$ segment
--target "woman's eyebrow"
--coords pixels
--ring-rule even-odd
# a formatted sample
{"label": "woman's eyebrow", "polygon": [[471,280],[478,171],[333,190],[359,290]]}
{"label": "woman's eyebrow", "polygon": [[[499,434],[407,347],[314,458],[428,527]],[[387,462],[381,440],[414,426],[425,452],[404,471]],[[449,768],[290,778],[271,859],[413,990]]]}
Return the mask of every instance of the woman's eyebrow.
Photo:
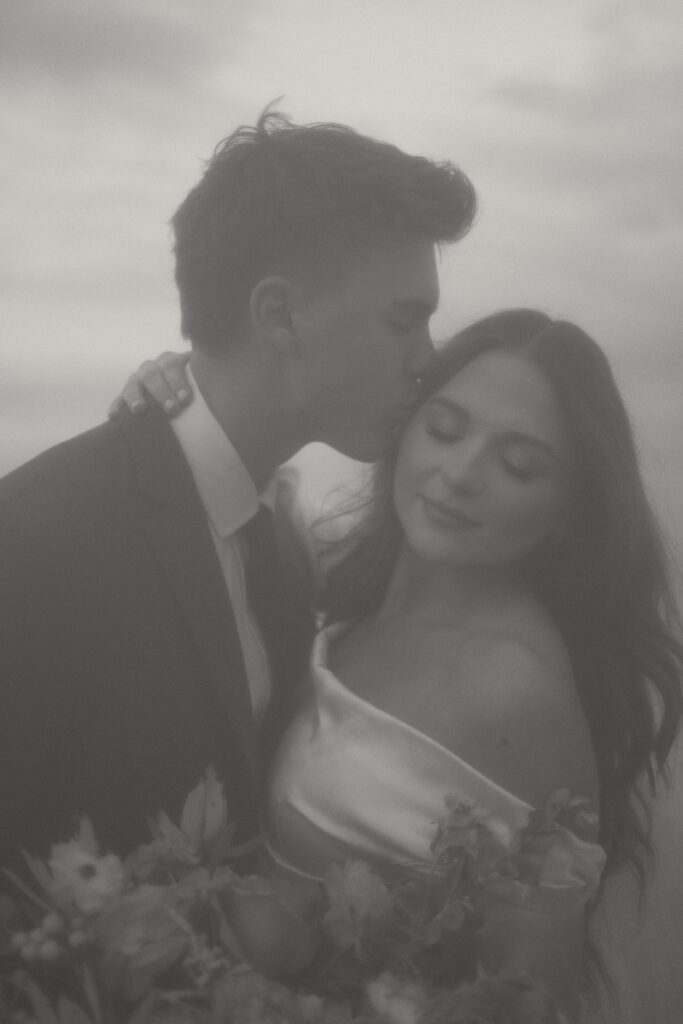
{"label": "woman's eyebrow", "polygon": [[[533,445],[549,455],[553,460],[558,460],[558,454],[552,445],[538,437],[516,430],[500,431],[499,437],[503,440]],[[472,419],[471,413],[465,407],[445,396],[437,395],[427,401],[427,405],[439,405],[468,422]]]}
{"label": "woman's eyebrow", "polygon": [[467,409],[451,399],[441,395],[435,395],[427,400],[426,405],[439,405],[446,408],[449,411],[469,421],[471,416]]}

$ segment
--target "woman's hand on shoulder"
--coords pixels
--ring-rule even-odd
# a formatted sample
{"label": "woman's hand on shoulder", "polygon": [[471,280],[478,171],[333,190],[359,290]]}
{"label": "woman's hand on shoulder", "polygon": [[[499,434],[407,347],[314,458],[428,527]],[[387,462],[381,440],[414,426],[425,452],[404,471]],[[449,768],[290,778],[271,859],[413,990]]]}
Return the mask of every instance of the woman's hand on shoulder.
{"label": "woman's hand on shoulder", "polygon": [[127,380],[120,395],[113,402],[108,413],[111,419],[125,407],[138,416],[148,409],[150,399],[156,401],[170,418],[177,415],[182,408],[192,403],[193,394],[187,374],[187,366],[191,353],[164,352],[155,359],[144,361]]}

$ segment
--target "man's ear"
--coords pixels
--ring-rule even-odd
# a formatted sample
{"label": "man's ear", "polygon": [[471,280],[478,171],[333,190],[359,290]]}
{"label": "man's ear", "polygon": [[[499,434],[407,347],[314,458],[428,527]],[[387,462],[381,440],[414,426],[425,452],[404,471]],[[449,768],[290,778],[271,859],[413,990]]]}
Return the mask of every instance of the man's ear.
{"label": "man's ear", "polygon": [[293,312],[295,300],[295,287],[287,278],[272,276],[261,280],[254,286],[250,298],[250,314],[252,325],[264,340],[274,346],[283,354],[292,351],[296,344],[296,330],[294,325]]}

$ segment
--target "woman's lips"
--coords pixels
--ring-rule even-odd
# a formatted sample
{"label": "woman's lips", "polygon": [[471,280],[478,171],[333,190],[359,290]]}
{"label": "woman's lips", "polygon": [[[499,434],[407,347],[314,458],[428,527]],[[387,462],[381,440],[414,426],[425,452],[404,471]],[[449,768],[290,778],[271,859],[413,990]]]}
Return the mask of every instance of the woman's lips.
{"label": "woman's lips", "polygon": [[451,505],[440,501],[423,496],[422,499],[426,507],[431,518],[435,520],[439,523],[455,529],[478,527],[480,524],[466,515],[458,509]]}

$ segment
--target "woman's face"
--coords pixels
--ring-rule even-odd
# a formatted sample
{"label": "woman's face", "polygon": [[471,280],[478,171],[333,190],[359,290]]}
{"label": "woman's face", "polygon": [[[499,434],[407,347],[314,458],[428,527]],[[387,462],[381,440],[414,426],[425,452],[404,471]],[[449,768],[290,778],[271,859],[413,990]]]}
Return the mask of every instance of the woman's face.
{"label": "woman's face", "polygon": [[498,349],[476,356],[418,410],[406,428],[399,450],[394,480],[394,500],[408,546],[422,559],[466,568],[508,566],[518,562],[563,528],[568,518],[573,479],[571,446],[551,385],[541,370],[526,358]]}

